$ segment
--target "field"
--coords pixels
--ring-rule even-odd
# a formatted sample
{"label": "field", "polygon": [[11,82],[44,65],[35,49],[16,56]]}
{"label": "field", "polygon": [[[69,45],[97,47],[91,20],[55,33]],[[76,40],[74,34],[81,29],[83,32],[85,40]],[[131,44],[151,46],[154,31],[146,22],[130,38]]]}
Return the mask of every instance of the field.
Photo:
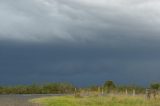
{"label": "field", "polygon": [[160,98],[156,97],[158,98],[154,99],[146,100],[144,96],[124,96],[120,95],[122,96],[98,96],[82,97],[76,98],[73,96],[64,96],[50,97],[34,99],[31,101],[38,104],[42,104],[44,106],[160,106]]}

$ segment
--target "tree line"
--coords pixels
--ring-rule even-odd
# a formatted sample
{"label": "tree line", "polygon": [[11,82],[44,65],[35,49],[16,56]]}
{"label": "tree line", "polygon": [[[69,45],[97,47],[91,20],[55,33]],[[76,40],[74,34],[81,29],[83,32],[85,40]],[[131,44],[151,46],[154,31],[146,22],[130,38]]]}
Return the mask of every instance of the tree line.
{"label": "tree line", "polygon": [[0,86],[0,94],[58,94],[69,93],[73,93],[75,87],[71,84],[69,83],[50,83],[42,85],[34,84],[30,85],[26,85],[10,86]]}
{"label": "tree line", "polygon": [[[127,90],[128,93],[134,92],[132,91],[135,90],[137,94],[140,93],[145,93],[147,87],[132,85],[117,85],[111,80],[107,80],[103,85],[97,86],[92,86],[80,88],[73,85],[74,84],[66,83],[51,83],[39,85],[40,84],[25,85],[9,86],[0,86],[0,94],[70,94],[75,92],[75,87],[77,90],[80,89],[87,91],[98,91],[99,89],[101,90],[103,89],[105,93],[115,92],[119,93],[123,92],[123,93]],[[159,90],[160,88],[160,83],[151,83],[148,88],[156,90]]]}
{"label": "tree line", "polygon": [[107,93],[112,93],[110,92],[115,93],[123,93],[127,91],[127,93],[133,93],[133,90],[135,90],[137,94],[142,94],[143,92],[143,95],[146,91],[146,89],[159,90],[160,90],[160,83],[152,83],[147,87],[135,85],[116,85],[115,82],[114,82],[111,80],[106,80],[104,84],[99,86],[97,85],[91,86],[86,88],[86,90],[94,91],[98,91],[96,90],[100,89]]}

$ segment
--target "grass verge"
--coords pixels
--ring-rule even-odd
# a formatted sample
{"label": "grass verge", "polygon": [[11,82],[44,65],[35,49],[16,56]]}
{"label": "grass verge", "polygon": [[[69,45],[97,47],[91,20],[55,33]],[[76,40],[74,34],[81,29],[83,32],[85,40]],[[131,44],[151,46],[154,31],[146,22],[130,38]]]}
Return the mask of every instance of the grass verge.
{"label": "grass verge", "polygon": [[160,106],[160,98],[155,99],[147,100],[144,99],[144,96],[105,96],[89,97],[76,98],[73,96],[58,96],[56,97],[51,97],[39,98],[31,100],[31,102],[41,104],[44,106]]}

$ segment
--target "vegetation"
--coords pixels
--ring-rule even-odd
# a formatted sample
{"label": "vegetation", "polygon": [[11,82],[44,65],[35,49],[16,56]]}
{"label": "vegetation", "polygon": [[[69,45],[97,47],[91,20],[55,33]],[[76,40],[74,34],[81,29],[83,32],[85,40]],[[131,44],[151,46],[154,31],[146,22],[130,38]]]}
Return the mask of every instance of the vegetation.
{"label": "vegetation", "polygon": [[[126,89],[128,94],[129,94],[133,93],[133,90],[137,91],[134,93],[138,94],[144,94],[146,92],[146,88],[144,87],[132,85],[117,85],[111,80],[107,80],[109,81],[105,81],[105,83],[103,85],[99,86],[98,85],[87,87],[79,88],[72,85],[73,84],[67,83],[52,83],[40,85],[36,84],[28,85],[10,86],[0,86],[0,94],[59,94],[74,93],[76,88],[76,91],[79,92],[83,91],[84,92],[101,92],[103,91],[105,93],[118,93],[120,94],[126,92]],[[151,85],[150,83],[150,88],[156,90],[160,89],[160,83],[152,83]]]}
{"label": "vegetation", "polygon": [[133,90],[137,91],[136,92],[136,94],[144,94],[146,90],[146,88],[141,86],[133,85],[116,85],[113,81],[109,80],[110,81],[105,81],[105,83],[101,86],[96,85],[85,88],[84,89],[84,90],[89,91],[96,91],[100,88],[102,92],[102,90],[106,93],[119,93],[120,94],[126,92],[126,90],[127,90],[129,94],[133,93]]}
{"label": "vegetation", "polygon": [[146,88],[144,87],[133,85],[125,85],[121,86],[117,86],[116,90],[117,88],[117,92],[121,93],[126,91],[127,90],[129,94],[133,93],[133,90],[137,91],[136,92],[136,94],[144,94],[146,90]]}
{"label": "vegetation", "polygon": [[59,97],[53,97],[41,98],[32,100],[32,102],[40,104],[43,104],[45,106],[160,106],[160,98],[149,100],[145,100],[144,96],[102,96],[86,97],[76,98],[72,96],[61,96]]}
{"label": "vegetation", "polygon": [[32,84],[34,85],[30,85],[26,86],[28,85],[22,86],[23,85],[17,86],[6,86],[0,87],[0,94],[56,94],[69,93],[73,93],[75,87],[71,84],[67,83],[50,83],[48,84],[40,85]]}
{"label": "vegetation", "polygon": [[108,93],[112,91],[110,90],[115,90],[116,86],[113,81],[109,80],[105,82],[103,86],[105,90],[107,90]]}
{"label": "vegetation", "polygon": [[30,85],[8,86],[0,86],[0,94],[72,94],[69,96],[64,96],[48,97],[31,100],[32,103],[42,104],[44,106],[160,106],[160,98],[158,94],[158,90],[160,90],[160,83],[154,83],[150,84],[147,90],[145,89],[147,88],[133,85],[116,85],[113,81],[109,80],[110,81],[105,81],[105,83],[104,84],[100,86],[100,85],[91,86],[86,88],[85,87],[81,88],[76,87],[69,83],[51,83],[40,85],[36,84]]}
{"label": "vegetation", "polygon": [[160,89],[160,83],[152,83],[150,86],[150,88],[157,90]]}
{"label": "vegetation", "polygon": [[104,86],[105,88],[109,88],[112,89],[116,88],[116,86],[112,80],[107,80],[109,81],[105,81]]}

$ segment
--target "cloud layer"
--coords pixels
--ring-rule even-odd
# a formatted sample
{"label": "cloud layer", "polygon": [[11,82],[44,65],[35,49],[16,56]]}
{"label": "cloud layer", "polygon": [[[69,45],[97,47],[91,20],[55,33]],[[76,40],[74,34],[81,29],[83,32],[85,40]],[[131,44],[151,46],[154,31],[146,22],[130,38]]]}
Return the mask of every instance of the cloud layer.
{"label": "cloud layer", "polygon": [[157,0],[152,1],[152,0],[120,0],[76,0],[26,0],[28,1],[20,0],[1,0],[0,3],[0,37],[2,39],[32,41],[48,41],[55,41],[59,39],[67,40],[75,42],[83,42],[87,40],[92,41],[101,42],[101,39],[108,40],[125,39],[126,36],[138,37],[141,36],[159,36],[160,14],[160,2]]}

